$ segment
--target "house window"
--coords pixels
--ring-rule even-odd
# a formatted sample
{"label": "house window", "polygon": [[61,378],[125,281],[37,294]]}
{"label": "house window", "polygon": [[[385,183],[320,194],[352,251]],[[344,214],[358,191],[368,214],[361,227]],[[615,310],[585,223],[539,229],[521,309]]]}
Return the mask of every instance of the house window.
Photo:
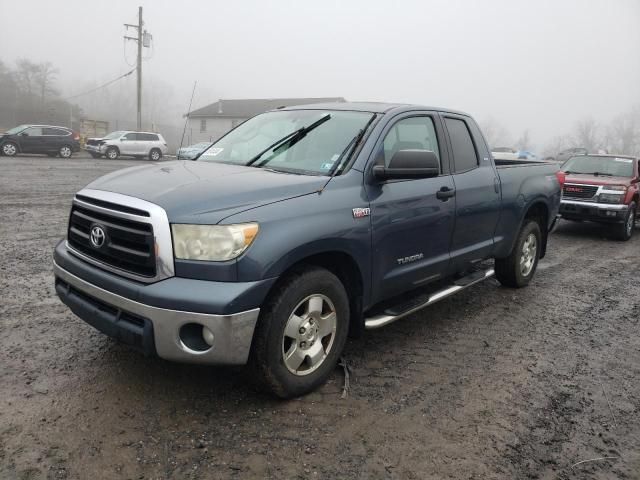
{"label": "house window", "polygon": [[207,123],[206,119],[201,119],[200,122],[200,131],[201,133],[206,132],[207,128]]}

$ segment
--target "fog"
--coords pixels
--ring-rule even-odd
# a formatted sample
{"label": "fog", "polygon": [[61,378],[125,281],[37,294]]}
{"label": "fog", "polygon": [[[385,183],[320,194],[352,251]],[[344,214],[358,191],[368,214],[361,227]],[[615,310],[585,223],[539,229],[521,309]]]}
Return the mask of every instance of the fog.
{"label": "fog", "polygon": [[[603,124],[640,103],[640,4],[637,0],[593,1],[580,0],[388,1],[370,0],[330,1],[166,1],[80,0],[20,2],[1,0],[0,18],[7,19],[0,30],[0,60],[11,66],[21,57],[36,62],[50,62],[59,69],[56,85],[62,96],[71,96],[108,81],[130,70],[135,62],[135,43],[123,41],[124,23],[137,23],[137,5],[144,6],[145,29],[153,34],[153,48],[145,49],[143,66],[145,117],[164,124],[180,124],[180,115],[186,112],[193,83],[197,81],[194,109],[223,98],[250,98],[342,96],[349,100],[408,102],[459,109],[472,114],[482,122],[500,125],[514,141],[527,130],[533,144],[540,147],[554,137],[569,132],[579,120],[590,119]],[[135,74],[106,88],[110,96],[126,98],[121,114],[135,121]],[[106,92],[100,91],[75,99],[89,117],[96,98],[103,98]]]}

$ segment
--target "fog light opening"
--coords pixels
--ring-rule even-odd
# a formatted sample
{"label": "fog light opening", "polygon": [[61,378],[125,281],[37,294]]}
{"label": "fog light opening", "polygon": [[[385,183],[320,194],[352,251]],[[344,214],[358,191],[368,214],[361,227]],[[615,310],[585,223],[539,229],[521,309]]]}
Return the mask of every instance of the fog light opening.
{"label": "fog light opening", "polygon": [[214,340],[214,336],[210,329],[200,324],[194,323],[189,323],[182,326],[179,331],[179,337],[184,347],[198,353],[206,352],[212,348]]}

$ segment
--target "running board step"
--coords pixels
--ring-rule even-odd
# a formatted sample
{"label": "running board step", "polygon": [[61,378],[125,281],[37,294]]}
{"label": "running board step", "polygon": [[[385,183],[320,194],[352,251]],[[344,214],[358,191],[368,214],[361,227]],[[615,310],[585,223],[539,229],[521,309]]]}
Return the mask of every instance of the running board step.
{"label": "running board step", "polygon": [[457,280],[451,285],[441,290],[418,296],[405,303],[387,309],[382,313],[365,319],[365,328],[370,330],[380,328],[437,302],[486,279],[494,276],[495,272],[493,268],[483,271],[478,271]]}

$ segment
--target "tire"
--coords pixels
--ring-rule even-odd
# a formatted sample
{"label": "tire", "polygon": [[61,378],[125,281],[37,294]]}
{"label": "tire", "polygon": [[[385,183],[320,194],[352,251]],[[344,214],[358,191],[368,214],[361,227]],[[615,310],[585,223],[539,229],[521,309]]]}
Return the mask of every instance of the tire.
{"label": "tire", "polygon": [[259,385],[281,398],[296,397],[312,391],[325,382],[335,368],[347,339],[349,324],[349,299],[344,287],[338,278],[326,269],[315,267],[307,267],[288,275],[270,296],[261,312],[254,335],[249,363]]}
{"label": "tire", "polygon": [[118,159],[120,155],[120,154],[119,150],[115,147],[109,147],[107,150],[105,155],[107,159],[114,160]]}
{"label": "tire", "polygon": [[623,241],[628,241],[632,237],[635,225],[636,217],[636,211],[637,207],[635,202],[632,202],[629,207],[628,212],[625,218],[623,223],[616,224],[615,236],[618,240]]}
{"label": "tire", "polygon": [[2,145],[2,152],[4,156],[13,157],[18,153],[18,145],[12,142],[7,142]]}
{"label": "tire", "polygon": [[495,269],[496,277],[500,283],[504,286],[515,288],[521,288],[529,284],[535,273],[539,259],[542,235],[539,224],[533,220],[526,220],[519,233],[513,249],[509,256],[505,258],[495,260]]}
{"label": "tire", "polygon": [[71,147],[67,145],[63,145],[59,150],[58,155],[62,158],[66,159],[71,157],[73,152],[72,147]]}
{"label": "tire", "polygon": [[149,160],[154,161],[159,161],[162,157],[162,152],[158,149],[155,148],[151,150],[149,154]]}
{"label": "tire", "polygon": [[95,159],[100,158],[101,158],[102,155],[91,152],[90,153],[91,157]]}

